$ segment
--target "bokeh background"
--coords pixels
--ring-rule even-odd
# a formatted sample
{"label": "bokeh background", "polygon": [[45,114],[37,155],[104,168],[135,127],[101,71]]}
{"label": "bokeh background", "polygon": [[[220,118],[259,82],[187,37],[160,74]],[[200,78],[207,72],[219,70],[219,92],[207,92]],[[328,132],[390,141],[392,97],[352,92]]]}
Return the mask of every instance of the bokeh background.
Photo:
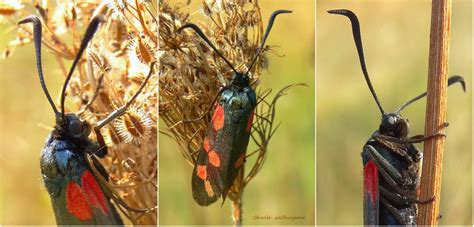
{"label": "bokeh background", "polygon": [[[426,90],[431,6],[431,1],[388,0],[384,1],[365,0],[359,1],[318,0],[316,14],[317,116],[317,224],[362,224],[362,188],[362,163],[360,155],[363,146],[371,134],[378,128],[380,121],[380,114],[363,77],[353,39],[349,20],[345,17],[326,13],[330,9],[343,8],[352,10],[358,15],[361,26],[362,37],[368,71],[379,98],[386,111],[393,111],[407,101]],[[442,218],[439,224],[472,224],[472,60],[472,1],[468,0],[453,1],[452,17],[449,74],[463,75],[467,83],[467,93],[463,93],[459,85],[449,88],[448,97],[447,120],[450,124],[446,131],[447,137],[443,166],[441,209]],[[411,125],[411,135],[424,133],[425,98],[402,111],[402,115],[410,119]],[[417,146],[422,149],[422,144]]]}
{"label": "bokeh background", "polygon": [[[37,77],[33,44],[16,49],[12,57],[0,60],[0,104],[1,108],[0,115],[0,224],[54,224],[55,220],[49,197],[41,179],[39,161],[40,152],[43,147],[46,137],[51,131],[48,127],[54,127],[54,113],[44,95]],[[52,54],[43,51],[43,65],[47,86],[54,99],[59,94],[64,78]],[[16,32],[11,30],[10,26],[0,23],[0,50],[3,54],[8,42],[14,39]]]}
{"label": "bokeh background", "polygon": [[[280,99],[277,106],[276,122],[281,122],[279,129],[271,140],[268,149],[268,156],[262,169],[245,189],[243,196],[243,224],[314,224],[315,202],[315,191],[314,127],[315,123],[314,112],[315,95],[314,78],[314,1],[308,0],[291,1],[291,0],[280,1],[260,0],[259,4],[262,11],[264,27],[271,13],[278,9],[286,9],[293,10],[292,14],[282,15],[277,18],[267,41],[267,45],[271,45],[278,55],[285,55],[281,57],[271,53],[267,53],[269,63],[268,70],[263,70],[260,88],[271,88],[275,92],[287,85],[298,83],[306,83],[309,87],[296,87],[290,90],[287,95]],[[232,224],[230,204],[228,199],[222,207],[219,201],[208,207],[201,207],[193,201],[191,187],[191,176],[193,167],[188,164],[181,155],[175,142],[166,136],[160,134],[159,153],[160,175],[159,179],[160,185],[159,200],[161,224]],[[191,5],[186,9],[191,15],[199,10],[196,3],[201,1],[192,1]],[[299,216],[305,219],[289,220],[274,220],[279,216]],[[248,150],[254,150],[255,146],[251,140]],[[252,165],[253,158],[249,158],[247,165]],[[267,221],[256,218],[269,217]]]}

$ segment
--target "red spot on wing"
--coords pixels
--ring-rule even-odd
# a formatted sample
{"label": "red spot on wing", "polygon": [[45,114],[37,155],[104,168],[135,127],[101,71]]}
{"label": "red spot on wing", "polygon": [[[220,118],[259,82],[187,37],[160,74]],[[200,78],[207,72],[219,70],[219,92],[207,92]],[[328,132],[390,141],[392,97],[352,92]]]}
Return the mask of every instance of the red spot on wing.
{"label": "red spot on wing", "polygon": [[220,159],[217,153],[213,150],[212,150],[208,153],[209,161],[213,166],[218,167],[220,166]]}
{"label": "red spot on wing", "polygon": [[79,185],[72,181],[71,181],[67,184],[66,189],[66,207],[69,213],[76,217],[77,218],[82,221],[88,220],[92,218],[92,211],[87,200],[86,196],[83,191],[80,187]]}
{"label": "red spot on wing", "polygon": [[217,131],[221,129],[224,125],[224,110],[223,106],[219,105],[217,105],[217,106],[212,119],[213,128]]}
{"label": "red spot on wing", "polygon": [[378,181],[378,174],[377,167],[374,162],[371,160],[369,161],[368,161],[364,168],[364,191],[368,193],[370,195],[371,203],[375,205],[377,197]]}
{"label": "red spot on wing", "polygon": [[206,180],[207,176],[207,173],[206,166],[202,165],[198,165],[197,168],[197,176],[203,180]]}
{"label": "red spot on wing", "polygon": [[106,199],[102,190],[93,175],[87,170],[85,170],[81,177],[83,188],[85,192],[88,197],[89,201],[92,205],[93,206],[99,208],[105,215],[109,212],[107,204]]}
{"label": "red spot on wing", "polygon": [[244,152],[239,158],[235,164],[234,167],[237,169],[242,165],[245,159],[245,155],[246,156]]}
{"label": "red spot on wing", "polygon": [[211,148],[210,146],[210,142],[208,137],[207,136],[204,140],[204,144],[203,147],[204,145],[204,150],[207,152],[209,152]]}
{"label": "red spot on wing", "polygon": [[253,118],[254,116],[254,112],[252,111],[247,123],[247,132],[250,132],[252,127]]}
{"label": "red spot on wing", "polygon": [[205,180],[205,189],[209,197],[213,197],[215,195],[209,180]]}

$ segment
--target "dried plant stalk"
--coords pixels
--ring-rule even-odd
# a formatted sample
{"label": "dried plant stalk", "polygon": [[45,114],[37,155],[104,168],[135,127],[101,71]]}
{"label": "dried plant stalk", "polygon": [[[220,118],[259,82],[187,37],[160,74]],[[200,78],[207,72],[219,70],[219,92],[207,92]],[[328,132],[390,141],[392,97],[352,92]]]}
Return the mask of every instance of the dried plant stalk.
{"label": "dried plant stalk", "polygon": [[[159,53],[160,59],[159,98],[159,115],[166,128],[162,133],[170,136],[177,142],[181,154],[190,165],[194,165],[197,158],[197,152],[201,146],[206,135],[212,112],[209,111],[220,88],[230,81],[233,73],[226,63],[199,37],[193,33],[184,31],[178,34],[177,29],[191,21],[189,14],[184,13],[183,6],[171,5],[166,2],[160,2],[159,9]],[[199,18],[193,22],[201,28],[220,51],[234,66],[238,71],[247,71],[247,65],[255,55],[261,41],[263,33],[263,23],[258,1],[237,1],[224,0],[220,1],[202,1]],[[277,94],[272,101],[267,101],[270,90],[258,92],[258,101],[251,135],[259,149],[249,153],[246,158],[255,157],[255,164],[249,168],[250,172],[245,176],[243,165],[236,179],[227,196],[231,200],[233,222],[237,225],[242,224],[242,196],[244,188],[263,166],[267,151],[268,144],[277,127],[274,127],[275,107],[276,102],[288,87]],[[251,80],[252,88],[256,89],[259,82],[259,76],[266,63],[264,57],[260,57],[251,72]],[[198,121],[187,122],[187,120],[199,118],[204,115],[205,117]],[[203,19],[210,23],[199,23]],[[268,47],[263,51],[269,51]]]}
{"label": "dried plant stalk", "polygon": [[[432,7],[430,42],[428,84],[425,129],[425,135],[431,135],[440,131],[441,126],[446,122],[446,112],[449,50],[451,15],[451,0],[432,0]],[[442,170],[442,164],[445,140],[444,136],[425,141],[424,146],[423,157],[422,173],[420,185],[420,200],[427,200],[431,198],[435,198],[433,202],[419,205],[420,211],[417,218],[417,223],[421,225],[437,225],[439,220]]]}
{"label": "dried plant stalk", "polygon": [[[17,27],[18,32],[16,39],[10,42],[3,56],[11,56],[15,47],[29,44],[32,40],[32,32],[28,26],[18,27],[15,21],[33,13],[25,10],[34,7],[43,24],[43,44],[55,56],[63,74],[68,75],[64,60],[72,60],[75,56],[81,40],[81,36],[93,15],[102,14],[107,19],[95,36],[85,55],[80,62],[67,90],[68,101],[75,104],[76,108],[67,108],[67,112],[79,110],[78,114],[92,125],[122,105],[135,94],[148,73],[150,63],[157,60],[156,54],[157,42],[156,32],[158,27],[156,19],[157,1],[87,1],[56,1],[52,3],[45,1],[26,7],[18,3],[10,8],[0,4],[1,22],[9,23]],[[101,132],[105,138],[109,153],[101,162],[107,170],[110,176],[109,186],[114,194],[118,195],[130,208],[148,208],[148,212],[137,212],[118,206],[133,224],[157,224],[157,218],[157,101],[158,93],[157,89],[158,77],[156,72],[137,99],[124,115],[103,128]],[[13,8],[16,12],[5,11]]]}

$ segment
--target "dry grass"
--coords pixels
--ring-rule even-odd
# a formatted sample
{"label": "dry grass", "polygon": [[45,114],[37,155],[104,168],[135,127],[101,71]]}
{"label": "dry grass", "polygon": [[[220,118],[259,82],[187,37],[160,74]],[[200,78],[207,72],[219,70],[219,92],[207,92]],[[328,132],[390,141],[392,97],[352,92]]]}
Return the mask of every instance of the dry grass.
{"label": "dry grass", "polygon": [[[183,13],[187,5],[171,4],[164,2],[160,3],[159,12],[159,40],[160,72],[159,87],[160,91],[159,116],[166,127],[161,133],[174,139],[177,143],[181,154],[190,165],[194,165],[198,155],[196,151],[202,146],[212,114],[211,108],[215,97],[221,87],[230,83],[233,72],[225,62],[198,36],[193,31],[177,33],[177,29],[189,22],[193,22],[199,26],[227,59],[231,62],[238,71],[246,71],[248,65],[255,55],[263,35],[263,22],[258,1],[235,1],[223,0],[221,1],[201,1],[199,16],[206,19],[192,21],[189,14]],[[252,167],[244,164],[228,195],[232,203],[233,212],[232,216],[235,224],[242,224],[242,195],[244,188],[259,171],[263,166],[267,153],[267,145],[278,127],[274,125],[276,102],[291,85],[282,90],[269,102],[270,90],[258,91],[258,104],[252,130],[252,139],[257,144],[258,150],[247,152],[247,157],[257,157]],[[267,65],[263,53],[251,71],[251,83],[253,88],[257,90],[261,70]],[[204,114],[203,120],[187,122],[187,120],[200,118]],[[244,173],[244,168],[251,169],[248,173]],[[266,46],[264,52],[270,51],[270,47]],[[210,23],[201,23],[197,21],[207,21]]]}
{"label": "dry grass", "polygon": [[[43,44],[55,57],[64,77],[68,70],[64,63],[75,57],[84,31],[92,16],[98,14],[105,15],[106,21],[100,28],[79,64],[67,90],[67,99],[69,104],[65,111],[79,110],[78,114],[92,125],[125,103],[136,92],[148,73],[150,63],[156,59],[157,38],[155,34],[157,29],[156,12],[157,1],[74,1],[58,1],[51,3],[44,1],[34,5],[23,5],[13,2],[0,4],[1,23],[10,23],[18,32],[16,39],[11,41],[3,54],[4,58],[12,55],[16,47],[32,43],[32,27],[15,25],[17,20],[31,14],[37,14],[43,22]],[[103,128],[101,132],[105,137],[109,152],[106,158],[101,160],[111,177],[110,186],[113,192],[120,196],[127,205],[134,208],[152,208],[147,212],[137,212],[121,207],[125,215],[135,224],[157,224],[157,218],[157,135],[158,75],[154,74],[141,94],[124,115]],[[97,91],[98,96],[91,105],[86,107]],[[59,96],[55,102],[59,104]]]}

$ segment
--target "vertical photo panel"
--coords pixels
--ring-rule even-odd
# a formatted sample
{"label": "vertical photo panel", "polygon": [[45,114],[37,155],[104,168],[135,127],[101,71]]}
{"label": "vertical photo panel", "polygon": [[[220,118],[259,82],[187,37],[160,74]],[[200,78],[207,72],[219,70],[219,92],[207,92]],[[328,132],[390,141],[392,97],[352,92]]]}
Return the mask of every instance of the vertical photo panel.
{"label": "vertical photo panel", "polygon": [[[429,70],[440,66],[431,64],[430,55],[437,55],[430,51],[430,38],[439,37],[430,33],[431,24],[441,25],[443,21],[439,16],[448,11],[432,10],[444,1],[330,1],[318,0],[316,4],[317,126],[317,187],[316,214],[317,224],[326,225],[419,224],[421,208],[433,205],[434,201],[440,204],[439,212],[432,217],[441,224],[454,225],[472,225],[472,25],[472,1],[454,1],[448,6],[450,14],[450,33],[448,44],[448,82],[451,86],[447,87],[446,124],[440,122],[437,133],[425,135],[425,119],[434,113],[426,110],[427,100],[422,94],[427,90],[427,85]],[[438,197],[422,199],[418,196],[425,186],[425,176],[436,170],[423,168],[428,155],[423,142],[435,139],[442,136],[445,140],[444,154],[442,158],[441,193]],[[428,98],[436,92],[430,87]]]}
{"label": "vertical photo panel", "polygon": [[161,1],[159,7],[159,47],[160,65],[159,92],[160,142],[160,224],[262,224],[266,225],[285,224],[304,224],[311,225],[315,223],[314,168],[315,93],[314,87],[314,1],[201,1]]}
{"label": "vertical photo panel", "polygon": [[11,225],[108,225],[139,224],[158,225],[157,194],[158,183],[157,172],[158,73],[157,60],[157,1],[30,1],[1,1],[0,6],[0,49],[2,54],[0,62],[0,119],[0,224]]}

